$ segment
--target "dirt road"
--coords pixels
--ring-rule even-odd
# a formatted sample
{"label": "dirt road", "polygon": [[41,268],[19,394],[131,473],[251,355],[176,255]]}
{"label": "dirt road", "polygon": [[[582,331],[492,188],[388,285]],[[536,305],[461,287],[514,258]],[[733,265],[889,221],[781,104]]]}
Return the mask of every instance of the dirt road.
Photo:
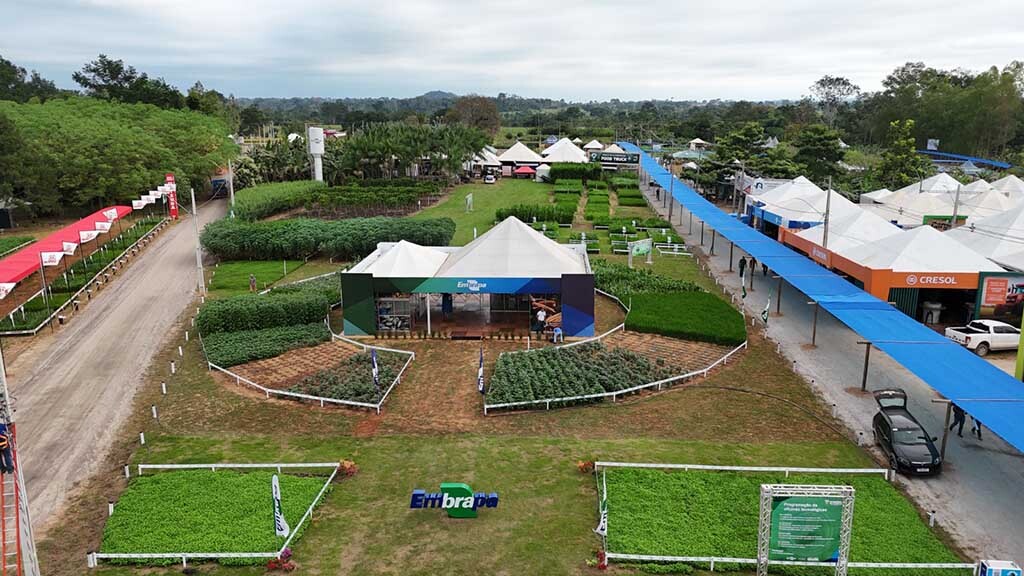
{"label": "dirt road", "polygon": [[[183,221],[162,233],[110,286],[105,288],[67,327],[19,354],[7,369],[18,431],[19,453],[24,470],[35,531],[38,538],[52,520],[77,482],[93,475],[111,444],[113,437],[131,408],[133,396],[153,355],[161,346],[166,334],[187,305],[194,299],[196,284],[194,229],[191,217],[186,215]],[[200,224],[221,218],[227,209],[224,201],[208,203],[200,209]]]}

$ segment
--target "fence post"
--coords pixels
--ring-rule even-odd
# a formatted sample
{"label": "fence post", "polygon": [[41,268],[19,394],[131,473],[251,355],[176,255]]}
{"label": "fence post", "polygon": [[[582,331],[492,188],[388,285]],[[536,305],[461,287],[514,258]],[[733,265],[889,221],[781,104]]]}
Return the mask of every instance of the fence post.
{"label": "fence post", "polygon": [[129,479],[130,477],[130,469],[128,465],[125,465],[124,468],[124,474],[126,479]]}
{"label": "fence post", "polygon": [[113,515],[114,510],[114,501],[112,500],[108,500],[108,517]]}
{"label": "fence post", "polygon": [[144,432],[140,432],[139,434],[140,440],[140,445],[145,445],[145,439]]}

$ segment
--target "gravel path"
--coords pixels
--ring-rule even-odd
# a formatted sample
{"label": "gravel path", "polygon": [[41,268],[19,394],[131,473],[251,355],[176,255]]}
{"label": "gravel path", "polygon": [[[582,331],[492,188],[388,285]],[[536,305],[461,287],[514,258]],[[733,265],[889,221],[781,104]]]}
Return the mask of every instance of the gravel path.
{"label": "gravel path", "polygon": [[[45,531],[79,480],[91,477],[103,460],[115,434],[129,412],[137,386],[179,315],[194,298],[196,281],[193,222],[186,214],[183,221],[163,232],[151,245],[63,329],[53,335],[46,335],[18,355],[7,369],[18,426],[19,455],[23,466],[37,538]],[[221,217],[227,211],[224,201],[207,203],[200,211],[201,225]]]}

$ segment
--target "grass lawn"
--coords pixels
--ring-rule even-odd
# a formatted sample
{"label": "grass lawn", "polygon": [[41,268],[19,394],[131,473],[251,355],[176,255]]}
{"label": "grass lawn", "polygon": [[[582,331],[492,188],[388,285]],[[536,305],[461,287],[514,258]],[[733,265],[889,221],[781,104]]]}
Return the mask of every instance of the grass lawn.
{"label": "grass lawn", "polygon": [[211,297],[225,297],[249,292],[249,275],[253,273],[256,277],[258,290],[262,290],[288,275],[294,273],[304,267],[302,260],[275,261],[234,261],[222,262],[215,267],[207,269],[207,281],[212,280],[208,288],[208,292]]}
{"label": "grass lawn", "polygon": [[[240,552],[277,552],[287,539],[275,535],[270,494],[272,471],[188,470],[157,473],[134,478],[118,500],[114,513],[107,522],[100,551],[106,553]],[[327,477],[281,474],[280,479],[282,512],[292,528],[296,526],[325,483]],[[134,560],[134,563],[146,565],[179,563],[174,559]],[[237,563],[266,564],[262,559],[238,559]]]}
{"label": "grass lawn", "polygon": [[287,275],[278,280],[277,284],[284,284],[333,272],[339,271],[349,266],[349,263],[341,262],[331,262],[327,260],[316,259],[307,261],[302,266],[293,269],[290,267]]}
{"label": "grass lawn", "polygon": [[23,235],[14,236],[0,235],[0,255],[3,255],[28,242],[36,240],[33,236]]}
{"label": "grass lawn", "polygon": [[[496,184],[471,184],[456,186],[446,200],[419,213],[416,217],[427,218],[450,217],[456,222],[457,228],[451,245],[464,245],[473,240],[473,228],[476,227],[478,234],[482,234],[494,225],[496,210],[518,204],[545,204],[551,202],[550,193],[554,186],[522,179],[500,178]],[[474,211],[468,214],[465,209],[465,197],[469,193],[473,194]]]}

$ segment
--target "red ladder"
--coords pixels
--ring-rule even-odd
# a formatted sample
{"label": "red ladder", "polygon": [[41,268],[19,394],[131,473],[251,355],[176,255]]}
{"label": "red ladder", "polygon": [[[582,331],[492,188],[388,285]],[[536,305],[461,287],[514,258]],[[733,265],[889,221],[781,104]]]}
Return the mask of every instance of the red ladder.
{"label": "red ladder", "polygon": [[22,576],[20,525],[20,508],[19,491],[17,481],[17,453],[15,443],[15,426],[11,423],[9,433],[9,443],[11,448],[15,470],[15,474],[3,474],[0,489],[0,576]]}

